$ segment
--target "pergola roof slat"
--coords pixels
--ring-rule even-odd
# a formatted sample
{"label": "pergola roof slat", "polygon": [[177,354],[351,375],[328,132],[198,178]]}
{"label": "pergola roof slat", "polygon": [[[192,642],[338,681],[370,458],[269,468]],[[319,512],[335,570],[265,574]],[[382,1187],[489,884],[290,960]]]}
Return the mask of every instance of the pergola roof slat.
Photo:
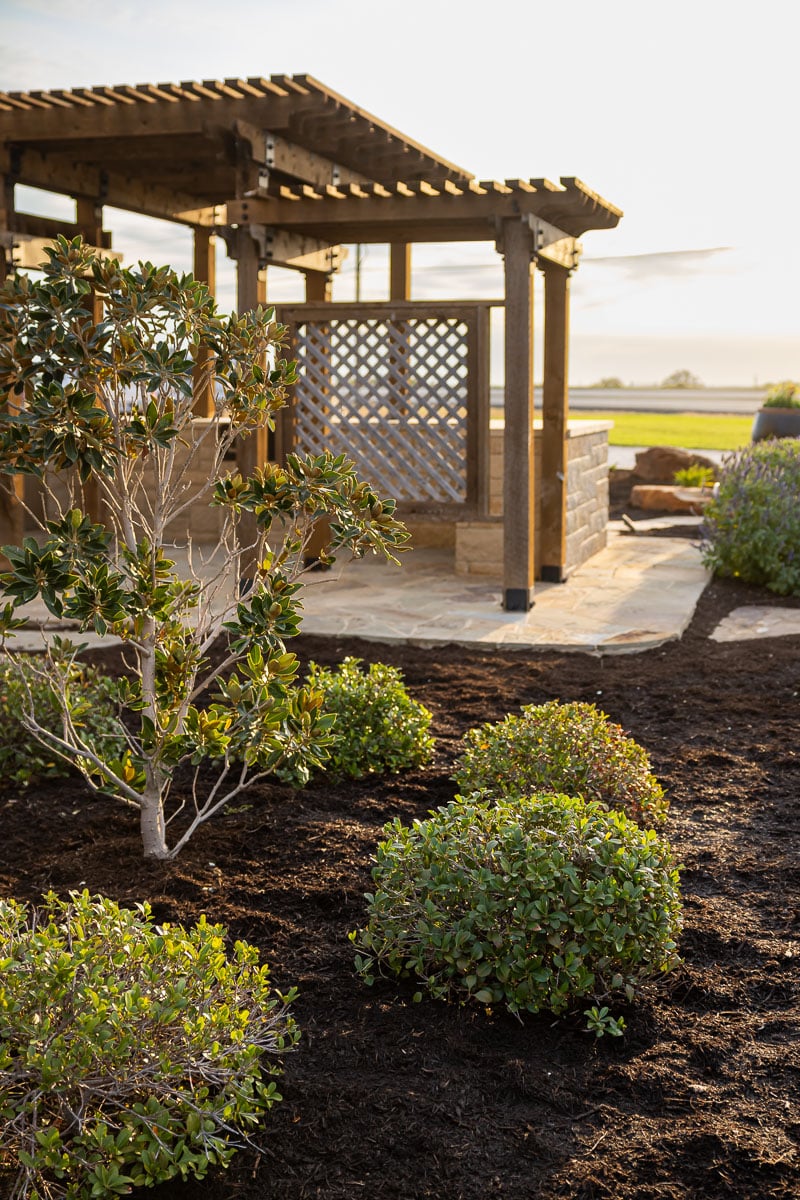
{"label": "pergola roof slat", "polygon": [[157,99],[148,93],[147,91],[131,85],[123,85],[119,89],[132,98],[134,101],[146,103],[150,105],[157,103]]}
{"label": "pergola roof slat", "polygon": [[171,104],[178,103],[178,98],[167,91],[156,85],[147,83],[140,83],[136,85],[137,91],[143,92],[157,100],[165,101]]}
{"label": "pergola roof slat", "polygon": [[271,95],[283,97],[288,94],[285,88],[281,87],[274,79],[266,79],[262,77],[248,77],[247,83],[262,94],[267,96]]}
{"label": "pergola roof slat", "polygon": [[71,94],[75,99],[87,101],[91,105],[99,104],[108,107],[113,107],[115,103],[114,100],[106,96],[98,90],[82,88],[78,88],[73,90]]}
{"label": "pergola roof slat", "polygon": [[205,89],[208,89],[211,94],[220,97],[226,97],[230,99],[239,100],[245,98],[246,93],[218,80],[203,80],[202,84]]}
{"label": "pergola roof slat", "polygon": [[26,109],[37,108],[46,109],[52,107],[46,98],[47,93],[43,93],[41,97],[37,98],[29,93],[17,91],[5,94],[14,106]]}
{"label": "pergola roof slat", "polygon": [[49,102],[57,108],[72,108],[76,103],[85,108],[91,108],[91,101],[85,99],[81,96],[77,96],[71,91],[62,91],[48,91],[47,97]]}
{"label": "pergola roof slat", "polygon": [[103,95],[114,101],[115,103],[127,105],[135,104],[136,102],[131,96],[125,95],[121,89],[109,87],[96,87],[89,90],[94,95]]}

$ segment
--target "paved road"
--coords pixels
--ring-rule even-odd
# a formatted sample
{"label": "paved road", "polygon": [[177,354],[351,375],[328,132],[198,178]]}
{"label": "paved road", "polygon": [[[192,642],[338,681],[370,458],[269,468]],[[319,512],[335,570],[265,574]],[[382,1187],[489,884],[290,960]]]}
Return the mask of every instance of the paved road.
{"label": "paved road", "polygon": [[[759,407],[766,389],[702,388],[695,389],[627,388],[622,389],[574,388],[570,390],[570,408],[575,412],[588,410],[675,413],[708,413],[752,416]],[[503,388],[492,388],[492,406],[502,406]],[[541,404],[541,389],[536,388],[536,402]]]}

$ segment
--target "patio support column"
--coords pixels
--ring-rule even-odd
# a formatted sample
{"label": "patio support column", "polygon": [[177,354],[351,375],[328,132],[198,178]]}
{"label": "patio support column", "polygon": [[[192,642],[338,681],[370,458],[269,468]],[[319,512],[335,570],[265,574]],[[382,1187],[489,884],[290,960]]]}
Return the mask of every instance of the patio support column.
{"label": "patio support column", "polygon": [[504,555],[503,606],[507,611],[526,612],[533,606],[534,560],[534,482],[533,311],[533,233],[524,217],[504,218],[502,225],[501,251],[504,257],[505,289],[505,416],[504,439]]}
{"label": "patio support column", "polygon": [[[216,294],[216,239],[212,231],[206,227],[194,227],[194,235],[193,274],[195,279],[207,286],[212,296]],[[200,350],[195,370],[194,401],[193,411],[195,416],[201,418],[210,418],[214,413],[213,382],[209,374],[210,351],[206,348]]]}
{"label": "patio support column", "polygon": [[[24,497],[24,477],[20,475],[7,476],[0,477],[0,544],[21,544],[24,533],[24,512],[22,504]],[[0,232],[9,233],[13,229],[15,205],[14,178],[10,175],[0,174]],[[12,244],[6,245],[4,241],[0,246],[0,287],[5,282],[8,270],[7,261],[12,257]],[[0,554],[0,566],[6,568],[9,562]]]}
{"label": "patio support column", "polygon": [[[235,233],[235,241],[237,268],[237,313],[241,315],[258,307],[263,294],[263,286],[260,279],[261,271],[258,244],[254,241],[246,227],[240,227]],[[263,428],[247,436],[239,438],[236,443],[237,469],[244,479],[250,476],[268,460],[267,431]],[[257,535],[257,526],[254,516],[245,513],[240,520],[240,543],[245,547],[254,545]],[[254,551],[243,553],[242,564],[242,574],[245,578],[253,576],[256,565]]]}
{"label": "patio support column", "polygon": [[[76,222],[84,231],[83,235],[94,247],[103,247],[103,213],[102,202],[96,196],[79,195],[75,197],[76,209]],[[91,476],[81,487],[86,514],[95,522],[105,523],[107,515],[97,477]],[[93,287],[85,299],[85,306],[91,317],[93,324],[98,325],[103,319],[103,303]]]}
{"label": "patio support column", "polygon": [[305,293],[306,303],[329,303],[332,298],[332,278],[330,274],[317,271],[305,271]]}
{"label": "patio support column", "polygon": [[390,300],[407,301],[411,300],[411,244],[406,242],[390,243],[390,285],[389,296]]}
{"label": "patio support column", "polygon": [[565,578],[568,450],[567,433],[568,410],[569,304],[569,269],[543,259],[540,264],[544,277],[544,372],[542,415],[543,420],[541,474],[541,524],[540,531],[541,559],[540,576],[543,581],[563,582]]}
{"label": "patio support column", "polygon": [[[307,563],[317,561],[330,543],[330,519],[323,517],[316,520],[308,533],[304,549],[304,558]],[[306,303],[329,303],[332,299],[332,275],[317,271],[305,271]],[[330,378],[329,364],[320,371],[323,378]],[[329,327],[321,327],[324,333],[329,332]],[[323,391],[328,392],[327,386]]]}

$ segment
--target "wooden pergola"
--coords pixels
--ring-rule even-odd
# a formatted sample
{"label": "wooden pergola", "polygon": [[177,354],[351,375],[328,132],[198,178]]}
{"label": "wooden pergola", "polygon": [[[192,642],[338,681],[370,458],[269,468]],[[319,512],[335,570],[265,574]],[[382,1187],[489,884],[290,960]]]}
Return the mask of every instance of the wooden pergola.
{"label": "wooden pergola", "polygon": [[[543,579],[564,578],[569,278],[579,259],[578,237],[590,230],[614,228],[622,213],[575,178],[482,182],[359,108],[307,75],[108,87],[0,94],[0,277],[12,263],[31,268],[43,260],[42,244],[62,232],[108,250],[112,243],[102,224],[106,205],[176,222],[194,230],[194,274],[214,289],[215,235],[220,235],[237,264],[237,305],[241,312],[266,301],[266,269],[272,264],[304,272],[308,305],[329,304],[332,276],[341,264],[344,243],[390,244],[389,301],[410,301],[410,250],[413,242],[494,241],[505,262],[505,358],[504,607],[524,612],[533,604],[534,537],[540,538]],[[541,528],[534,530],[533,381],[533,267],[543,273],[545,312]],[[66,222],[19,213],[13,200],[18,182],[75,198],[75,221]],[[266,444],[250,438],[240,448],[240,469],[247,472],[266,457]]]}

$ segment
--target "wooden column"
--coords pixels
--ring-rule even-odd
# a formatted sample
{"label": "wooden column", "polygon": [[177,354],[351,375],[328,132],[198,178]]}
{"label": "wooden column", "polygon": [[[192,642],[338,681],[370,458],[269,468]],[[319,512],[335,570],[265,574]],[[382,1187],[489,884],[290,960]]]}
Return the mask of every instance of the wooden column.
{"label": "wooden column", "polygon": [[[0,232],[10,234],[14,227],[15,201],[14,184],[12,176],[0,173]],[[12,254],[12,248],[4,243],[0,247],[0,286],[5,282],[8,272],[8,267]]]}
{"label": "wooden column", "polygon": [[332,298],[332,279],[331,275],[318,271],[305,271],[305,283],[306,303],[329,303]]}
{"label": "wooden column", "polygon": [[[96,197],[88,196],[76,196],[76,222],[83,230],[83,237],[96,247],[102,247],[103,243],[102,231],[103,217],[102,205]],[[100,486],[96,478],[91,477],[81,485],[85,512],[94,522],[105,523],[108,514],[103,502]],[[86,297],[85,306],[94,325],[100,324],[103,317],[103,304],[93,287],[91,291]]]}
{"label": "wooden column", "polygon": [[[1,475],[0,480],[0,544],[20,545],[24,535],[24,477],[20,475]],[[14,180],[9,176],[0,174],[0,232],[12,231],[14,223]],[[7,258],[11,259],[11,246],[0,245],[0,286],[5,283],[7,275]],[[7,569],[8,561],[0,554],[0,568]],[[4,405],[9,401],[3,400]]]}
{"label": "wooden column", "polygon": [[568,409],[569,296],[569,270],[543,259],[545,308],[544,345],[543,428],[540,490],[541,494],[541,523],[540,530],[541,560],[540,574],[543,581],[563,582],[566,576],[566,531],[568,450],[567,435]]}
{"label": "wooden column", "polygon": [[[193,273],[196,280],[205,284],[213,296],[216,292],[216,239],[211,230],[205,227],[195,227],[194,235]],[[210,375],[208,366],[211,356],[207,348],[202,348],[199,353],[195,370],[194,403],[193,410],[196,417],[209,418],[214,414],[213,381]]]}
{"label": "wooden column", "polygon": [[[317,561],[330,542],[330,520],[322,516],[314,522],[305,544],[304,559],[307,564]],[[332,276],[321,272],[305,271],[306,303],[329,303],[332,298]],[[324,371],[325,376],[329,376],[329,368]],[[327,331],[330,327],[322,327]]]}
{"label": "wooden column", "polygon": [[411,300],[411,244],[403,242],[404,243],[390,243],[390,299],[406,301]]}
{"label": "wooden column", "polygon": [[[237,310],[240,315],[259,306],[262,290],[260,279],[259,248],[245,227],[240,227],[236,234],[237,288]],[[244,437],[239,438],[236,444],[238,472],[246,479],[268,461],[267,430],[262,428]],[[254,516],[244,514],[240,523],[240,542],[246,547],[254,547],[257,537],[257,524]],[[254,549],[250,549],[243,555],[241,567],[243,579],[252,578],[255,573],[257,556]]]}
{"label": "wooden column", "polygon": [[505,420],[504,443],[504,554],[503,604],[505,610],[526,612],[533,606],[534,548],[533,318],[533,239],[529,226],[518,217],[504,219],[502,229],[505,281]]}
{"label": "wooden column", "polygon": [[[246,228],[240,228],[237,233],[237,310],[240,315],[258,307],[261,301],[262,291],[258,247]],[[237,467],[241,474],[246,477],[266,462],[266,430],[262,429],[238,441],[237,454]]]}

